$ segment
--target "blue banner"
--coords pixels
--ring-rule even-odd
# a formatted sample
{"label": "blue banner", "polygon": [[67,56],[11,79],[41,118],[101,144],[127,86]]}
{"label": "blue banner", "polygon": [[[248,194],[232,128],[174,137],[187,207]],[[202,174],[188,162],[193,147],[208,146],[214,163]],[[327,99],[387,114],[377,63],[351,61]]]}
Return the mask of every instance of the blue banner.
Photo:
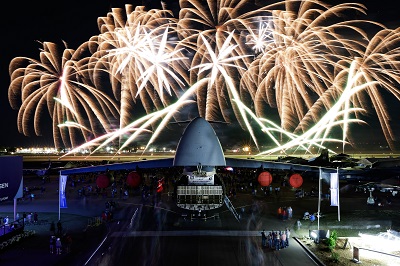
{"label": "blue banner", "polygon": [[60,175],[59,190],[59,198],[60,208],[67,208],[67,204],[65,190],[66,189],[67,177],[69,176],[65,175]]}

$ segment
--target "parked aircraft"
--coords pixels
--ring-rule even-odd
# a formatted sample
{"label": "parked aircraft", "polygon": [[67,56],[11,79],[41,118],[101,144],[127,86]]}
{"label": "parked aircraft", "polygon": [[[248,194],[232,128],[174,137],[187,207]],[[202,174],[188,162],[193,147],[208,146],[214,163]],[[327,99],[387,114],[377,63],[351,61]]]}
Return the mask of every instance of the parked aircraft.
{"label": "parked aircraft", "polygon": [[[181,171],[180,177],[176,182],[175,191],[174,195],[177,206],[183,209],[191,211],[205,211],[217,209],[225,204],[232,213],[237,217],[233,207],[226,194],[223,180],[216,170],[220,167],[245,168],[252,168],[262,170],[284,170],[291,173],[315,173],[317,176],[321,167],[314,165],[298,164],[273,161],[265,161],[253,159],[242,159],[225,157],[219,140],[211,124],[201,117],[197,117],[190,122],[184,131],[179,141],[174,158],[159,159],[133,162],[108,164],[78,168],[62,169],[59,175],[66,176],[73,174],[90,173],[104,173],[108,171],[121,171],[142,169],[149,168],[168,168],[175,167]],[[336,171],[336,169],[330,168],[322,168],[326,171]],[[325,158],[328,154],[324,153],[321,157]]]}
{"label": "parked aircraft", "polygon": [[344,180],[353,181],[381,181],[387,179],[396,178],[400,178],[400,158],[366,158],[362,161],[369,161],[369,164],[365,163],[362,165],[356,165],[348,167],[344,167],[340,169],[340,178]]}
{"label": "parked aircraft", "polygon": [[47,176],[51,167],[52,163],[49,159],[48,166],[44,168],[23,168],[23,175],[35,175],[39,177]]}
{"label": "parked aircraft", "polygon": [[[52,174],[58,174],[60,170],[65,169],[62,162],[54,162],[50,160],[49,159],[47,167],[32,167],[28,168],[26,167],[28,163],[24,163],[23,174],[27,176],[32,175],[40,177],[48,176]],[[37,165],[37,163],[33,163],[33,165]],[[32,166],[31,163],[30,166]]]}
{"label": "parked aircraft", "polygon": [[320,154],[319,156],[309,159],[305,159],[301,157],[292,156],[282,157],[278,158],[277,162],[284,162],[294,164],[308,165],[315,166],[331,167],[331,161],[330,163],[329,153],[328,149],[323,149]]}
{"label": "parked aircraft", "polygon": [[279,158],[277,161],[295,164],[319,166],[323,167],[336,169],[339,173],[339,179],[343,181],[380,181],[392,178],[400,178],[400,158],[369,158],[357,159],[353,158],[349,155],[342,153],[333,155],[329,157],[327,149],[323,150],[319,156],[314,159],[309,160],[299,157],[292,157],[294,156]]}

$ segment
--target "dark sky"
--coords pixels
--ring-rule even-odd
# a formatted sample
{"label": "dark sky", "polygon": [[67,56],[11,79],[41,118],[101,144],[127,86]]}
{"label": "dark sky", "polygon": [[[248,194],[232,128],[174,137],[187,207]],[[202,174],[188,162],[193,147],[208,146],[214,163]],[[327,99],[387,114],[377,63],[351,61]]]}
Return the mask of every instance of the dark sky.
{"label": "dark sky", "polygon": [[[59,42],[64,41],[73,49],[94,35],[98,34],[97,21],[98,16],[105,16],[111,7],[123,7],[125,3],[136,5],[143,5],[143,1],[103,0],[74,0],[42,1],[7,1],[2,7],[1,24],[3,28],[2,43],[3,48],[0,58],[0,111],[3,121],[3,128],[0,135],[0,147],[54,145],[50,137],[27,137],[17,131],[17,110],[12,110],[8,100],[8,90],[10,79],[8,69],[10,61],[15,57],[22,56],[38,59],[39,50],[42,46],[37,41]],[[397,12],[392,0],[373,0],[369,1],[358,1],[367,5],[371,19],[388,24],[396,23]],[[147,5],[157,7],[159,2],[148,0]],[[51,128],[48,128],[48,133],[51,134]],[[344,1],[330,1],[336,3]]]}

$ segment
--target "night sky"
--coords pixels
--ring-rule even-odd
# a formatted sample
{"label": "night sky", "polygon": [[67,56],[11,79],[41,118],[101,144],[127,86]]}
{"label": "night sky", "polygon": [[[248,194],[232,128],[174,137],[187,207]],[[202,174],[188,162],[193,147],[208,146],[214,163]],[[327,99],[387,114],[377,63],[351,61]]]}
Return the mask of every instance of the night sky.
{"label": "night sky", "polygon": [[[112,7],[122,7],[126,4],[141,5],[145,4],[149,7],[159,7],[159,2],[149,0],[145,2],[141,1],[85,0],[62,0],[58,1],[7,1],[2,7],[1,24],[3,28],[2,44],[3,48],[0,59],[0,113],[3,119],[3,128],[0,135],[0,147],[6,147],[21,146],[26,147],[47,145],[54,146],[51,137],[51,127],[48,128],[48,136],[38,137],[33,136],[27,137],[17,131],[17,110],[12,110],[8,100],[8,90],[10,79],[8,69],[10,61],[15,57],[22,56],[39,59],[39,50],[42,46],[39,42],[49,41],[61,44],[64,40],[70,48],[74,49],[80,44],[86,41],[92,36],[98,34],[97,18],[106,15]],[[393,5],[393,0],[374,0],[370,1],[357,1],[365,4],[369,9],[369,19],[383,23],[388,26],[400,24],[396,14],[397,10]],[[345,1],[331,1],[337,3]],[[49,115],[45,114],[42,119],[43,119]]]}

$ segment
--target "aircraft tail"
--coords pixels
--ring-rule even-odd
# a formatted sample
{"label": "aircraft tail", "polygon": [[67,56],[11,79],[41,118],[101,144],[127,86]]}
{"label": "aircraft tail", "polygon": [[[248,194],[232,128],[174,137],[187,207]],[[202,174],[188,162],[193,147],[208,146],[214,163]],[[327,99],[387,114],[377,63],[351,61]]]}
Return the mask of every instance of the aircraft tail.
{"label": "aircraft tail", "polygon": [[321,152],[320,156],[318,158],[320,161],[325,162],[329,162],[329,153],[328,149],[323,149]]}
{"label": "aircraft tail", "polygon": [[329,164],[329,153],[328,149],[324,149],[320,152],[322,153],[317,157],[310,160],[309,159],[309,163],[312,165],[319,166],[325,166]]}

